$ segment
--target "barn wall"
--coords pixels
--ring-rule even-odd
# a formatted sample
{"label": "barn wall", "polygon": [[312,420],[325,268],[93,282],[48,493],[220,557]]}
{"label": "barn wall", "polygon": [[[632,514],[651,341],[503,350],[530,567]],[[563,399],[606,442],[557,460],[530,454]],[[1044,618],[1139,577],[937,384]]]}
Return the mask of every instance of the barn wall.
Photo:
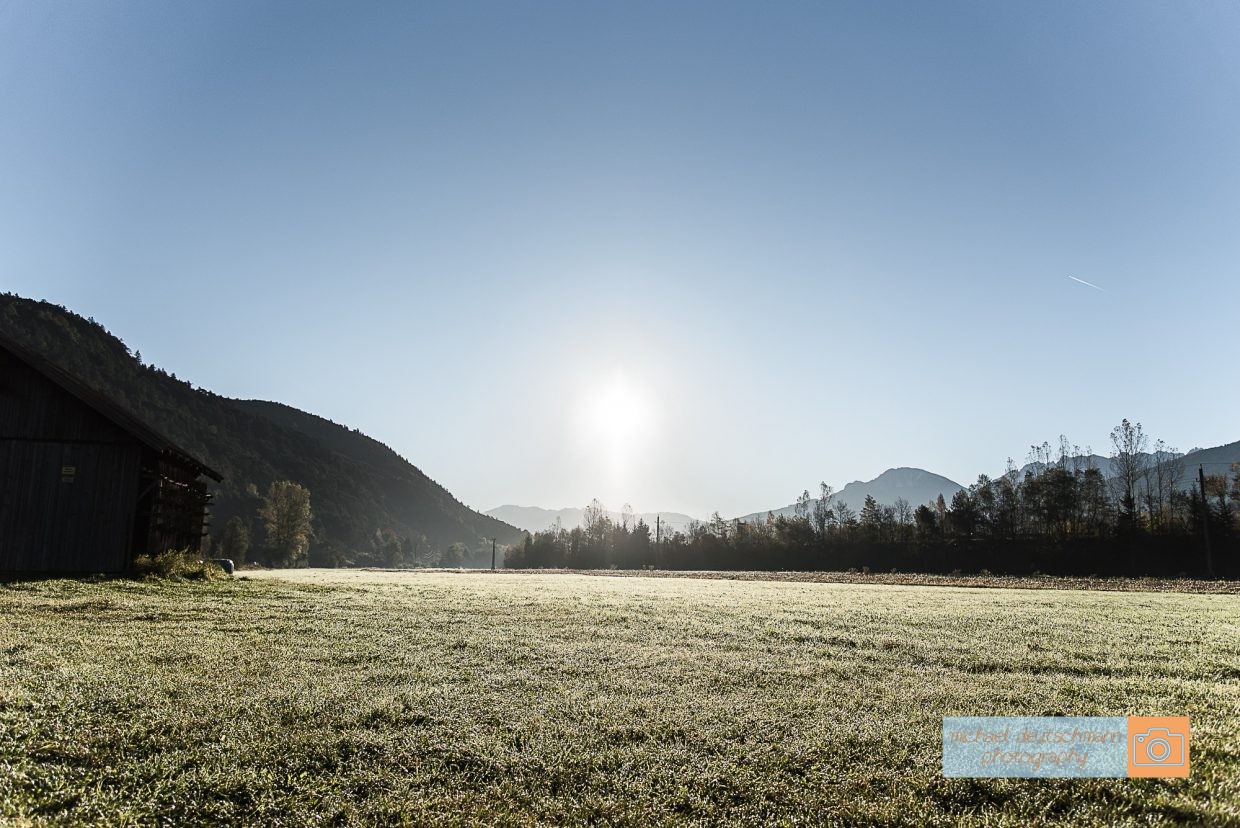
{"label": "barn wall", "polygon": [[136,445],[67,443],[21,440],[0,440],[0,572],[121,572],[128,568],[142,448]]}

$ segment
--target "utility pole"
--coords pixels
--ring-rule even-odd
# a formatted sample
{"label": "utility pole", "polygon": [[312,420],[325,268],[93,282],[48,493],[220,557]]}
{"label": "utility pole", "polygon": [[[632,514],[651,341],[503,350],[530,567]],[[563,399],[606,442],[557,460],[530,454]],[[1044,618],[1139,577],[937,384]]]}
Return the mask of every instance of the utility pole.
{"label": "utility pole", "polygon": [[1209,504],[1206,496],[1204,472],[1203,465],[1199,465],[1199,491],[1201,499],[1203,528],[1205,542],[1207,575],[1211,578],[1214,576],[1209,525],[1210,518],[1209,513]]}
{"label": "utility pole", "polygon": [[496,538],[492,537],[492,553],[491,570],[495,572],[496,566]]}

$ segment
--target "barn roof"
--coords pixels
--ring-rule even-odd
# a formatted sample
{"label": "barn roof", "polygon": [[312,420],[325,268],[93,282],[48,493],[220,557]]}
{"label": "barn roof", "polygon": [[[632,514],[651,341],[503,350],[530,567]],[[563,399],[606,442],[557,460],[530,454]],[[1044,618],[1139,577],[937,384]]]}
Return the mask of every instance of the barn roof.
{"label": "barn roof", "polygon": [[222,480],[221,475],[151,427],[108,397],[44,357],[31,351],[0,332],[0,348],[6,350],[70,394],[101,414],[149,448],[189,468],[207,476],[218,482]]}

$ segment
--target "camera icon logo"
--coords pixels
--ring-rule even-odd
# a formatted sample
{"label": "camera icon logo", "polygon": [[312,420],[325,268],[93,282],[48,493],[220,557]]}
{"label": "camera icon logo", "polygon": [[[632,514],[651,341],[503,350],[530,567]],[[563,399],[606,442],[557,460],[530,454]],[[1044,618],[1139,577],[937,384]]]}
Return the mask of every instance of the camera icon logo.
{"label": "camera icon logo", "polygon": [[1132,739],[1132,763],[1141,766],[1156,766],[1175,767],[1185,764],[1184,737],[1180,734],[1171,732],[1166,728],[1153,727],[1143,733],[1133,734]]}
{"label": "camera icon logo", "polygon": [[1189,718],[1179,716],[1146,717],[1129,716],[1128,721],[1128,777],[1189,777],[1191,752]]}

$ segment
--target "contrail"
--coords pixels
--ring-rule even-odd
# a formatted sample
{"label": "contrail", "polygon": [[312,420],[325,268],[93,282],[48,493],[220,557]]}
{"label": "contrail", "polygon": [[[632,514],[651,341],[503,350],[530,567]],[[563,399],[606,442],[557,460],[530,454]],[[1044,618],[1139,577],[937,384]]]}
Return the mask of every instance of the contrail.
{"label": "contrail", "polygon": [[1097,285],[1079,278],[1070,275],[1066,278],[1068,278],[1079,283],[1101,291],[1105,291],[1105,289],[1100,287]]}

